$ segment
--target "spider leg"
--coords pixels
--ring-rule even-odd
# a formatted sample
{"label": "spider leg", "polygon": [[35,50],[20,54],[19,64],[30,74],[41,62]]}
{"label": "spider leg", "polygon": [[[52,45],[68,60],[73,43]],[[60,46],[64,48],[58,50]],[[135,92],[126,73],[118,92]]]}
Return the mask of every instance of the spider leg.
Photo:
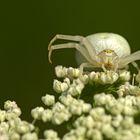
{"label": "spider leg", "polygon": [[136,52],[131,54],[131,55],[120,58],[119,64],[118,64],[120,68],[124,67],[128,64],[133,62],[137,60],[140,60],[140,51],[138,51]]}
{"label": "spider leg", "polygon": [[88,63],[83,63],[81,64],[79,70],[80,68],[80,75],[82,75],[84,68],[93,68],[94,66],[90,63],[86,62]]}
{"label": "spider leg", "polygon": [[93,58],[95,59],[93,60],[97,60],[95,58],[96,54],[96,50],[95,50],[93,45],[92,45],[88,39],[89,38],[83,38],[83,41],[82,39],[81,44],[83,44],[88,51],[92,59]]}
{"label": "spider leg", "polygon": [[50,63],[52,63],[51,58],[52,51],[57,49],[70,48],[74,48],[78,50],[86,59],[89,63],[93,63],[92,62],[91,58],[90,58],[88,53],[86,49],[80,46],[80,44],[76,43],[66,43],[62,44],[52,45],[49,50],[48,58]]}
{"label": "spider leg", "polygon": [[97,61],[96,63],[96,57],[95,59],[96,53],[96,52],[94,48],[90,42],[86,37],[75,35],[77,36],[67,35],[57,34],[50,42],[48,46],[48,50],[50,50],[52,45],[57,39],[68,40],[79,42],[81,42],[79,43],[84,45],[80,47],[83,48],[85,48],[88,52],[91,58],[89,59],[92,60],[92,64],[94,65],[98,65]]}
{"label": "spider leg", "polygon": [[139,73],[140,69],[137,63],[135,62],[130,63],[136,68]]}
{"label": "spider leg", "polygon": [[50,42],[48,46],[48,50],[50,50],[51,46],[57,39],[66,40],[74,41],[81,42],[82,41],[84,37],[80,36],[76,35],[78,36],[66,35],[58,34],[54,36],[54,37]]}

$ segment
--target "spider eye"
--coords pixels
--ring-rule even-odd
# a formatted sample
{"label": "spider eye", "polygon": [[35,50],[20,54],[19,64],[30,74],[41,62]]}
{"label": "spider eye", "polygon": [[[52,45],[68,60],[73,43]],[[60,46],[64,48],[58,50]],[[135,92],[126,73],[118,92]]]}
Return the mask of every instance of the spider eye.
{"label": "spider eye", "polygon": [[106,53],[112,53],[113,51],[114,50],[107,49],[103,51]]}

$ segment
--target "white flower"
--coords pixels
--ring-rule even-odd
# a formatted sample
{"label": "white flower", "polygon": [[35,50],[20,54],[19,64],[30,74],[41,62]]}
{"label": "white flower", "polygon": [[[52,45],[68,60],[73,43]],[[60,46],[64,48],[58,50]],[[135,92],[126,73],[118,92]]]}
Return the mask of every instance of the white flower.
{"label": "white flower", "polygon": [[50,106],[54,104],[55,102],[55,97],[52,95],[47,94],[41,98],[43,103],[48,106]]}
{"label": "white flower", "polygon": [[133,127],[134,125],[134,121],[133,117],[127,116],[122,120],[121,125],[124,129],[129,129]]}
{"label": "white flower", "polygon": [[100,105],[98,106],[102,105],[105,105],[106,103],[106,98],[105,93],[100,93],[102,94],[96,94],[94,97],[94,104],[96,105]]}
{"label": "white flower", "polygon": [[91,105],[87,103],[83,103],[82,107],[82,111],[85,113],[87,113],[91,110],[92,106]]}
{"label": "white flower", "polygon": [[115,80],[116,82],[118,78],[118,74],[113,71],[108,71],[104,72],[101,72],[100,77],[101,83],[104,84],[111,84],[115,82]]}
{"label": "white flower", "polygon": [[21,135],[16,132],[13,132],[9,134],[10,140],[20,140],[21,137],[19,136]]}
{"label": "white flower", "polygon": [[8,121],[14,119],[18,117],[17,114],[13,113],[15,112],[8,111],[6,114],[6,118]]}
{"label": "white flower", "polygon": [[65,78],[64,80],[64,84],[65,83],[68,85],[70,85],[70,79],[69,78]]}
{"label": "white flower", "polygon": [[89,81],[89,76],[85,74],[84,75],[80,75],[79,79],[85,84],[87,84]]}
{"label": "white flower", "polygon": [[50,121],[52,117],[53,114],[52,111],[53,110],[47,109],[42,112],[42,117],[41,115],[43,122],[45,122]]}
{"label": "white flower", "polygon": [[78,126],[75,130],[75,133],[77,137],[84,136],[86,132],[86,127],[80,126],[79,128]]}
{"label": "white flower", "polygon": [[123,120],[123,116],[119,114],[119,115],[113,117],[112,124],[114,127],[119,127],[121,123]]}
{"label": "white flower", "polygon": [[0,140],[10,140],[8,134],[9,133],[1,132],[0,133]]}
{"label": "white flower", "polygon": [[73,80],[73,82],[70,86],[70,87],[67,92],[69,94],[73,96],[77,96],[80,95],[84,87],[84,85],[81,81],[80,79],[75,79],[77,80]]}
{"label": "white flower", "polygon": [[97,82],[97,84],[100,80],[100,73],[98,72],[93,72],[95,71],[91,72],[89,75],[89,78],[91,82]]}
{"label": "white flower", "polygon": [[124,106],[123,112],[122,113],[126,115],[132,115],[136,114],[136,112],[134,108],[129,106]]}
{"label": "white flower", "polygon": [[66,108],[62,103],[58,102],[56,102],[53,107],[52,110],[54,112],[60,112],[66,109]]}
{"label": "white flower", "polygon": [[27,133],[22,136],[21,140],[38,140],[38,138],[37,134],[33,132],[34,133]]}
{"label": "white flower", "polygon": [[18,133],[22,134],[26,133],[30,131],[30,127],[28,123],[25,121],[20,121],[22,122],[18,122],[16,126],[16,128],[15,128]]}
{"label": "white flower", "polygon": [[[17,108],[15,108],[11,111],[15,114],[17,115],[15,116],[20,116],[21,114],[21,110],[18,106]],[[9,112],[8,110],[7,112]]]}
{"label": "white flower", "polygon": [[42,107],[37,107],[33,109],[32,108],[31,113],[32,117],[36,120],[36,119],[40,120],[42,116],[42,114],[44,110],[44,108]]}
{"label": "white flower", "polygon": [[53,84],[53,88],[57,93],[61,93],[67,90],[69,86],[68,85],[66,82],[63,82],[63,83],[57,80],[54,80]]}
{"label": "white flower", "polygon": [[89,129],[87,132],[87,137],[93,140],[103,140],[103,137],[100,131],[96,129]]}
{"label": "white flower", "polygon": [[6,122],[1,122],[0,125],[0,133],[2,130],[8,132],[9,126],[10,125]]}
{"label": "white flower", "polygon": [[112,101],[108,102],[109,103],[105,106],[108,111],[112,114],[114,115],[118,115],[118,114],[122,113],[122,112],[124,108],[123,104],[120,103],[115,100],[110,100]]}
{"label": "white flower", "polygon": [[109,124],[103,124],[101,128],[102,133],[108,138],[112,138],[114,135],[115,131],[113,127]]}
{"label": "white flower", "polygon": [[81,115],[82,113],[82,105],[78,100],[74,100],[70,106],[69,107],[70,112],[74,115]]}
{"label": "white flower", "polygon": [[61,78],[66,77],[67,73],[67,68],[64,67],[60,65],[58,66],[56,66],[55,69],[55,73],[58,78]]}
{"label": "white flower", "polygon": [[67,106],[68,106],[73,102],[74,98],[69,94],[67,95],[61,95],[59,98],[59,99],[61,102],[62,103]]}
{"label": "white flower", "polygon": [[125,70],[121,71],[119,71],[119,76],[120,80],[127,81],[129,81],[131,77],[130,74],[130,72]]}
{"label": "white flower", "polygon": [[53,112],[52,119],[51,119],[53,124],[59,125],[63,123],[64,121],[68,121],[70,119],[71,115],[67,109],[64,110],[60,112]]}
{"label": "white flower", "polygon": [[12,110],[16,108],[18,108],[18,107],[15,101],[13,101],[7,100],[4,104],[4,109],[7,110]]}
{"label": "white flower", "polygon": [[74,77],[74,78],[78,77],[80,72],[79,73],[79,69],[76,69],[75,67],[75,69],[71,67],[69,67],[67,72],[69,77]]}
{"label": "white flower", "polygon": [[90,112],[90,114],[95,121],[100,121],[102,116],[106,113],[105,112],[104,108],[100,107],[96,107],[98,108],[93,108]]}
{"label": "white flower", "polygon": [[49,129],[51,130],[46,130],[44,131],[44,135],[46,139],[52,139],[53,140],[54,139],[55,140],[58,136],[57,132],[53,130]]}
{"label": "white flower", "polygon": [[83,119],[82,125],[89,129],[92,128],[94,128],[92,127],[96,124],[95,123],[92,117],[90,115],[86,117]]}

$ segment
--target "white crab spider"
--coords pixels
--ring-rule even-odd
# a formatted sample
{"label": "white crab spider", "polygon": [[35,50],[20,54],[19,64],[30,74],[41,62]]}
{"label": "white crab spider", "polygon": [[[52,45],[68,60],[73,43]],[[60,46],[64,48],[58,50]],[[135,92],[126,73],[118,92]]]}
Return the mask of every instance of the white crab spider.
{"label": "white crab spider", "polygon": [[[85,58],[87,62],[85,63],[84,61],[80,66],[80,70],[83,71],[83,68],[87,67],[91,67],[102,68],[104,71],[109,70],[113,70],[115,71],[119,69],[124,68],[130,63],[132,63],[137,60],[140,60],[140,51],[138,51],[134,53],[131,54],[130,47],[127,41],[121,36],[117,34],[111,33],[95,33],[97,34],[90,35],[86,37],[81,36],[63,35],[59,34],[54,37],[50,42],[48,46],[49,53],[48,57],[50,64],[51,62],[51,56],[52,50],[67,48],[74,48],[81,53],[81,55]],[[61,44],[52,45],[56,39],[68,40],[72,41],[72,42]]]}

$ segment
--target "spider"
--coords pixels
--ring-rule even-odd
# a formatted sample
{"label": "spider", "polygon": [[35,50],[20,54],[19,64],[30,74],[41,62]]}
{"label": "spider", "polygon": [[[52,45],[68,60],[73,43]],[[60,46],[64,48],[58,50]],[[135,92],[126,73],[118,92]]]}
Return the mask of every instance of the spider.
{"label": "spider", "polygon": [[[119,35],[114,33],[97,33],[87,36],[88,37],[78,36],[66,35],[58,34],[51,40],[48,46],[49,53],[48,56],[49,62],[52,63],[51,58],[52,50],[67,48],[74,48],[85,58],[86,62],[82,62],[80,66],[80,71],[83,72],[83,69],[86,68],[102,68],[104,72],[105,71],[110,70],[116,71],[120,69],[125,68],[127,67],[129,63],[132,63],[138,70],[138,65],[133,61],[140,60],[140,51],[136,51],[136,52],[131,54],[130,47],[126,39]],[[57,39],[66,40],[72,41],[68,43],[52,45]]]}

